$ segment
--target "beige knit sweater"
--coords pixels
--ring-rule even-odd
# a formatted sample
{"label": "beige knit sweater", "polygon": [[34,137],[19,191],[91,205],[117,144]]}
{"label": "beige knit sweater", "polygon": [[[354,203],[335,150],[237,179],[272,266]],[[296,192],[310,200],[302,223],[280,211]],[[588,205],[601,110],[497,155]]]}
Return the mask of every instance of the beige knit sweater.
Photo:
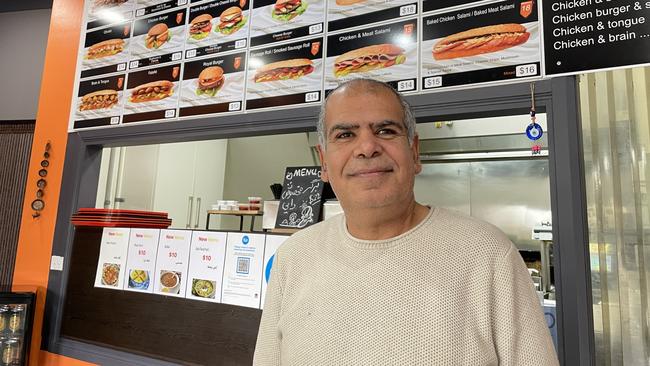
{"label": "beige knit sweater", "polygon": [[515,247],[502,232],[486,223],[442,209],[431,209],[429,214],[418,226],[395,238],[377,241],[357,240],[347,233],[344,216],[340,215],[293,235],[276,253],[255,351],[254,365],[504,365],[558,365],[555,350],[529,275]]}

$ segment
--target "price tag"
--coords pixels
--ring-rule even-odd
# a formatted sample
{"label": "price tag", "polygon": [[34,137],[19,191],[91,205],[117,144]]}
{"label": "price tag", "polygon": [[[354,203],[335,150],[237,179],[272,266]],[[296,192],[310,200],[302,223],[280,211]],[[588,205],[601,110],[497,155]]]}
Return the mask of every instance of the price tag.
{"label": "price tag", "polygon": [[145,13],[145,9],[143,8],[139,9],[136,12],[136,16],[143,16]]}
{"label": "price tag", "polygon": [[134,60],[129,63],[129,68],[131,69],[138,68],[139,66],[139,62],[138,60]]}
{"label": "price tag", "polygon": [[169,252],[168,254],[170,258],[176,258],[178,257],[178,253],[176,252]]}
{"label": "price tag", "polygon": [[398,91],[407,91],[414,90],[415,88],[415,81],[413,80],[403,80],[397,82]]}
{"label": "price tag", "polygon": [[186,58],[191,58],[195,57],[197,53],[196,49],[191,49],[193,50],[187,50],[186,53]]}
{"label": "price tag", "polygon": [[122,71],[126,70],[126,65],[127,67],[126,63],[121,63],[117,65],[117,71]]}
{"label": "price tag", "polygon": [[187,4],[187,0],[178,0],[177,5],[177,6],[181,6]]}
{"label": "price tag", "polygon": [[147,253],[145,249],[139,249],[138,251],[138,255],[142,256],[146,256]]}
{"label": "price tag", "polygon": [[320,24],[315,24],[310,26],[309,29],[309,34],[313,34],[320,33],[323,31],[323,23],[318,23]]}
{"label": "price tag", "polygon": [[314,102],[319,101],[319,92],[310,92],[305,94],[305,102]]}
{"label": "price tag", "polygon": [[427,89],[439,87],[443,86],[442,85],[442,77],[440,76],[437,76],[433,77],[429,77],[424,79],[424,88]]}
{"label": "price tag", "polygon": [[240,39],[242,40],[237,40],[235,43],[235,49],[242,48],[246,47],[247,41],[246,39]]}
{"label": "price tag", "polygon": [[165,113],[164,117],[167,118],[171,118],[175,117],[175,110],[173,109],[169,110],[166,110]]}
{"label": "price tag", "polygon": [[113,125],[118,124],[119,122],[119,117],[117,116],[115,116],[110,118],[110,124]]}
{"label": "price tag", "polygon": [[175,52],[177,53],[173,53],[171,59],[173,60],[171,61],[176,61],[181,59],[182,57],[182,52]]}
{"label": "price tag", "polygon": [[520,77],[531,76],[537,75],[537,64],[530,64],[526,65],[521,65],[516,67],[516,77]]}
{"label": "price tag", "polygon": [[417,10],[417,8],[416,4],[409,4],[411,5],[407,5],[400,7],[400,16],[404,16],[416,14]]}
{"label": "price tag", "polygon": [[212,256],[210,255],[203,255],[202,258],[203,261],[210,262],[212,260]]}
{"label": "price tag", "polygon": [[229,105],[228,110],[231,111],[237,111],[241,109],[241,102],[230,102]]}

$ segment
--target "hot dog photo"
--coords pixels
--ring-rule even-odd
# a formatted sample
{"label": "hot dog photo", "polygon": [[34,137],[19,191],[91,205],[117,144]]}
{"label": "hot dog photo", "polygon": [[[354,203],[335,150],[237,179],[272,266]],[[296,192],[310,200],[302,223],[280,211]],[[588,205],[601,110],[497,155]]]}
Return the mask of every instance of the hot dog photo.
{"label": "hot dog photo", "polygon": [[250,37],[250,42],[252,47],[295,39],[301,37],[320,34],[324,32],[325,28],[325,0],[257,0],[253,2]]}
{"label": "hot dog photo", "polygon": [[176,117],[176,109],[178,105],[181,68],[181,64],[173,64],[171,65],[129,72],[125,94],[125,100],[123,112],[123,123],[125,123],[170,118]]}
{"label": "hot dog photo", "polygon": [[131,51],[131,55],[129,63],[129,69],[140,68],[164,63],[181,59],[185,41],[185,23],[186,9],[180,8],[165,13],[159,14],[144,18],[136,19],[133,24],[133,31]]}
{"label": "hot dog photo", "polygon": [[249,4],[248,0],[217,0],[191,7],[188,13],[189,22],[186,33],[186,58],[191,58],[226,52],[246,48],[250,18]]}

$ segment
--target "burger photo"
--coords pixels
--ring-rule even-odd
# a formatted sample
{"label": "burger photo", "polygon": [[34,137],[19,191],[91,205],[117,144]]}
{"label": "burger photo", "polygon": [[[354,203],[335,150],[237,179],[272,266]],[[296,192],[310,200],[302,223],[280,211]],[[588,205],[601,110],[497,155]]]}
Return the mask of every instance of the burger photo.
{"label": "burger photo", "polygon": [[190,23],[190,28],[189,30],[190,38],[197,40],[200,40],[206,38],[211,30],[212,26],[211,21],[214,18],[209,14],[201,14],[194,18]]}
{"label": "burger photo", "polygon": [[206,68],[202,70],[198,77],[197,82],[198,86],[196,90],[196,95],[202,95],[215,96],[224,83],[224,71],[221,67],[217,66],[212,66]]}
{"label": "burger photo", "polygon": [[122,52],[124,48],[125,43],[123,39],[118,38],[114,39],[111,39],[99,42],[90,46],[87,51],[85,58],[88,59],[97,59],[106,57],[114,55]]}
{"label": "burger photo", "polygon": [[79,111],[103,109],[111,108],[118,103],[118,94],[116,90],[108,89],[104,90],[101,90],[89,93],[81,97],[81,101],[79,105]]}
{"label": "burger photo", "polygon": [[272,14],[272,18],[277,20],[286,22],[291,20],[297,16],[305,12],[307,8],[307,4],[305,1],[297,0],[277,0],[274,6]]}
{"label": "burger photo", "polygon": [[432,51],[432,55],[435,60],[441,60],[465,57],[494,52],[510,48],[524,43],[529,39],[530,34],[524,26],[516,23],[487,26],[476,28],[450,35],[437,42],[433,47]]}
{"label": "burger photo", "polygon": [[334,74],[337,78],[345,76],[351,73],[365,72],[388,67],[404,63],[406,60],[405,50],[398,46],[391,44],[379,44],[356,49],[345,53],[339,56],[335,59],[334,70]]}
{"label": "burger photo", "polygon": [[246,18],[244,17],[240,8],[236,6],[233,6],[223,11],[220,17],[220,21],[219,25],[214,30],[225,35],[228,35],[234,33],[246,24]]}
{"label": "burger photo", "polygon": [[170,35],[169,30],[167,25],[163,23],[158,23],[150,28],[145,39],[145,44],[148,49],[158,49],[166,42],[171,38]]}
{"label": "burger photo", "polygon": [[293,59],[275,62],[263,66],[257,69],[253,80],[257,83],[261,82],[297,79],[314,71],[313,63],[311,59],[303,58],[301,59]]}
{"label": "burger photo", "polygon": [[135,103],[153,101],[160,100],[168,97],[173,94],[173,83],[167,80],[160,80],[140,85],[132,89],[130,98],[129,99],[130,102]]}

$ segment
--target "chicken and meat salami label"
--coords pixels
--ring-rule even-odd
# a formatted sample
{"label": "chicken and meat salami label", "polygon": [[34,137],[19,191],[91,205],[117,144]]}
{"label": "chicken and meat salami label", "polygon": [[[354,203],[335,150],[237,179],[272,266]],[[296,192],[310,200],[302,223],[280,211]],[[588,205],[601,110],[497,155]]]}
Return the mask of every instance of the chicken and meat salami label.
{"label": "chicken and meat salami label", "polygon": [[74,118],[74,128],[85,128],[90,127],[105,126],[119,123],[124,98],[125,74],[117,75],[82,81],[79,85],[78,90]]}
{"label": "chicken and meat salami label", "polygon": [[91,0],[86,2],[87,6],[86,29],[88,30],[106,26],[132,19],[133,17],[133,8],[136,0]]}
{"label": "chicken and meat salami label", "polygon": [[181,60],[183,54],[185,39],[185,27],[186,8],[180,8],[166,13],[160,14],[147,18],[138,19],[134,21],[133,30],[133,35],[131,41],[131,55],[129,65],[129,69],[134,69]]}
{"label": "chicken and meat salami label", "polygon": [[187,59],[240,49],[245,50],[247,46],[247,40],[250,23],[250,13],[247,0],[218,0],[190,7],[188,17],[189,21],[186,34],[186,49],[185,54]]}
{"label": "chicken and meat salami label", "polygon": [[131,22],[125,22],[110,27],[86,33],[83,48],[80,49],[79,56],[81,60],[80,71],[81,78],[84,78],[126,70],[129,57],[129,51],[131,27]]}
{"label": "chicken and meat salami label", "polygon": [[180,64],[174,64],[167,66],[132,72],[128,74],[126,97],[124,109],[123,123],[172,118],[176,117],[176,110],[178,102],[181,66]]}
{"label": "chicken and meat salami label", "polygon": [[397,18],[414,16],[418,14],[418,1],[410,0],[386,0],[382,1],[370,0],[328,0],[328,12],[327,16],[329,32],[386,21],[390,21]]}
{"label": "chicken and meat salami label", "polygon": [[253,3],[252,18],[252,22],[250,34],[250,41],[252,47],[268,44],[281,41],[285,41],[312,35],[321,34],[324,32],[325,13],[325,0],[257,0]]}

